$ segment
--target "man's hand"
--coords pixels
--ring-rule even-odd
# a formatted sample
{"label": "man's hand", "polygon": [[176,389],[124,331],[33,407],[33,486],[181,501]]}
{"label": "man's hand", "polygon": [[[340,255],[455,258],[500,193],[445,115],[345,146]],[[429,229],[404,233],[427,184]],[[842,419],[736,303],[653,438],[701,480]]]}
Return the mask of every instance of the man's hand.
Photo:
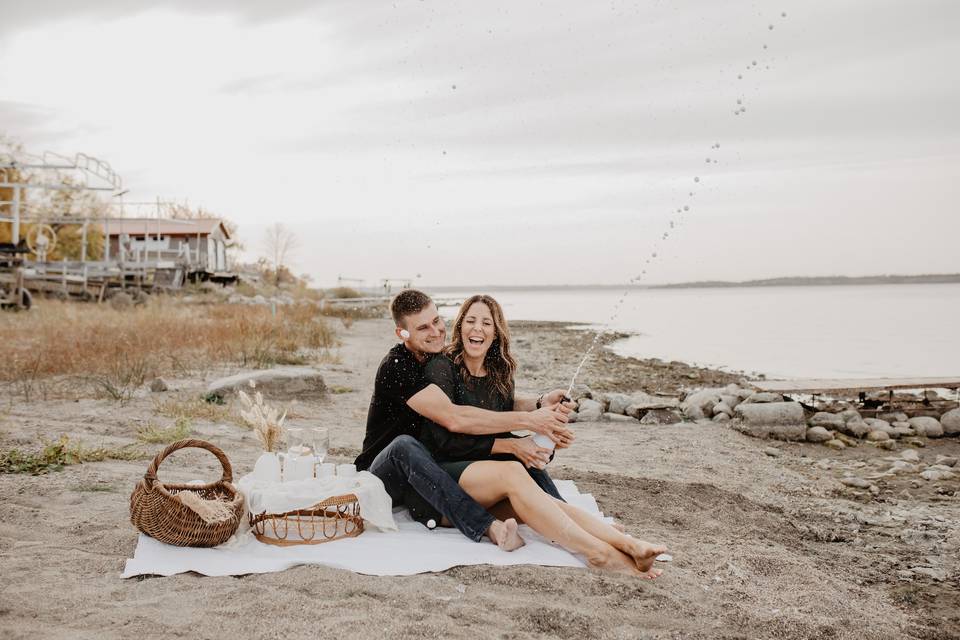
{"label": "man's hand", "polygon": [[571,399],[566,396],[566,389],[555,389],[543,395],[541,402],[543,406],[556,405],[562,402],[564,407],[570,410],[572,410],[575,406]]}
{"label": "man's hand", "polygon": [[569,447],[574,439],[573,431],[567,426],[569,409],[561,404],[545,405],[541,409],[526,413],[527,418],[526,423],[523,427],[535,433],[546,435],[562,448]]}
{"label": "man's hand", "polygon": [[540,447],[534,442],[531,436],[515,439],[511,439],[513,449],[512,453],[526,467],[542,469],[546,466],[550,459],[551,450]]}

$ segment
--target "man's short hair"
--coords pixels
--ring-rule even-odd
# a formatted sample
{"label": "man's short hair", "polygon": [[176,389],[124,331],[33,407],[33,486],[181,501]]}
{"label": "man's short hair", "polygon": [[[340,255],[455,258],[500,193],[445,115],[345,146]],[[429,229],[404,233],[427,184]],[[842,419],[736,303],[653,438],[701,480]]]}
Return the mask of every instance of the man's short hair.
{"label": "man's short hair", "polygon": [[403,319],[407,316],[419,313],[432,303],[432,299],[426,294],[418,290],[412,289],[405,289],[395,296],[391,303],[391,311],[392,317],[397,326],[401,326]]}

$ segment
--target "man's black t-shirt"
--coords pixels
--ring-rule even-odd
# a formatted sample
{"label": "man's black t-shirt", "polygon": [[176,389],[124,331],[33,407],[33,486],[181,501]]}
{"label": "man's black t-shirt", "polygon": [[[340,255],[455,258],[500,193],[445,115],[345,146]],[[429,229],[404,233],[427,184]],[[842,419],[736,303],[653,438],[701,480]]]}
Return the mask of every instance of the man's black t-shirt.
{"label": "man's black t-shirt", "polygon": [[407,401],[428,385],[424,373],[424,367],[402,343],[397,343],[382,360],[377,372],[374,391],[368,411],[366,430],[362,451],[355,461],[358,470],[366,470],[378,454],[399,435],[407,434],[419,439],[422,417],[407,405]]}

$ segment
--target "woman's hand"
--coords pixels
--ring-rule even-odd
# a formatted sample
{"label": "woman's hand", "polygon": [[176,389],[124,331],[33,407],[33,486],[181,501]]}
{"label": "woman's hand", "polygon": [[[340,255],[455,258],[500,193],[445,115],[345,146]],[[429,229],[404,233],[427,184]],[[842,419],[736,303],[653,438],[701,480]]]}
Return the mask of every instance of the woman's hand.
{"label": "woman's hand", "polygon": [[573,431],[567,426],[569,409],[559,404],[544,406],[540,409],[522,414],[526,418],[520,427],[536,433],[548,436],[558,445],[569,446],[574,440]]}
{"label": "woman's hand", "polygon": [[540,447],[534,442],[531,436],[510,440],[513,444],[513,449],[512,454],[521,461],[524,466],[532,468],[543,469],[550,460],[551,450]]}

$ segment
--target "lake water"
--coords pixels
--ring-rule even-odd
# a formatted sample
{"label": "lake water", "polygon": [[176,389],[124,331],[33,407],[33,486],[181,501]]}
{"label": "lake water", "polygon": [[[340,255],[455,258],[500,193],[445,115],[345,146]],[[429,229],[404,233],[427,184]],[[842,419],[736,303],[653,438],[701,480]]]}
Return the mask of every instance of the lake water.
{"label": "lake water", "polygon": [[[770,377],[855,377],[960,376],[960,284],[822,286],[631,290],[610,328],[636,334],[611,346],[620,355],[681,361],[724,369],[763,373]],[[561,290],[486,290],[502,304],[508,320],[551,320],[600,324],[608,322],[623,291],[584,288]],[[462,298],[476,291],[438,294],[438,298]],[[570,354],[571,370],[583,354]],[[444,316],[453,316],[456,308],[443,308]]]}

